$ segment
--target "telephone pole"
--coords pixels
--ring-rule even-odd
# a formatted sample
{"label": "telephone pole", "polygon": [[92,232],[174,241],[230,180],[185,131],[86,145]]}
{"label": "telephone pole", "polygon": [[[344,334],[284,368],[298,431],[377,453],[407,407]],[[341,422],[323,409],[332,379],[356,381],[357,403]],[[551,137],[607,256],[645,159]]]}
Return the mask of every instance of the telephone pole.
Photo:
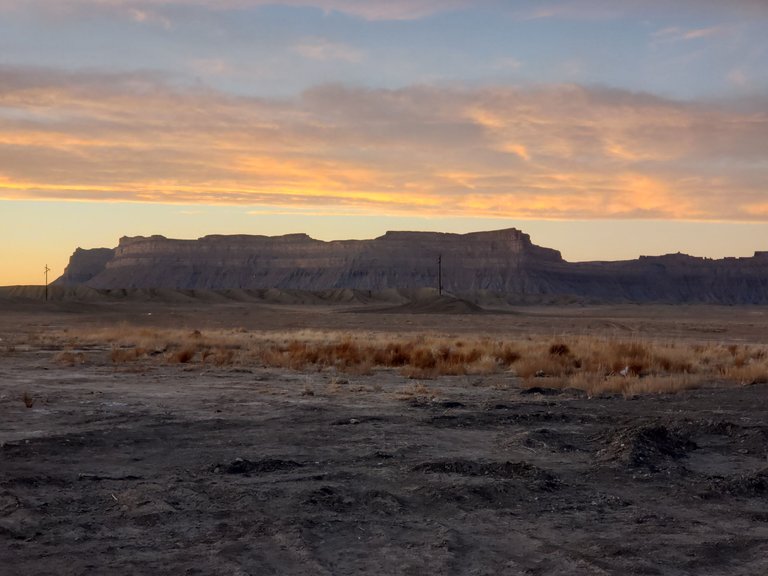
{"label": "telephone pole", "polygon": [[439,255],[438,260],[438,290],[439,296],[441,296],[443,287],[442,282],[442,255]]}
{"label": "telephone pole", "polygon": [[45,275],[45,301],[48,301],[48,272],[51,270],[46,263],[44,271]]}

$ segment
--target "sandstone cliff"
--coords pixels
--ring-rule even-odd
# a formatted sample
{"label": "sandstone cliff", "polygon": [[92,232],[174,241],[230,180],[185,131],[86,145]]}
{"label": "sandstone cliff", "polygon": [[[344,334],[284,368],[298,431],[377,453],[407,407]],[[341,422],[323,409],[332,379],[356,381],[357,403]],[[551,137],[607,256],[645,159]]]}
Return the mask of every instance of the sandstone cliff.
{"label": "sandstone cliff", "polygon": [[87,283],[95,276],[102,272],[115,254],[115,250],[104,248],[85,250],[78,247],[70,258],[70,262],[63,274],[54,284],[72,286],[83,285]]}
{"label": "sandstone cliff", "polygon": [[196,240],[173,240],[161,236],[122,238],[115,250],[76,251],[64,275],[55,282],[62,286],[80,285],[100,289],[260,289],[273,288],[316,291],[348,288],[373,291],[438,287],[438,257],[442,257],[442,285],[447,292],[464,295],[482,292],[514,296],[558,295],[605,301],[749,303],[768,303],[768,253],[758,253],[752,258],[703,259],[677,254],[619,262],[567,263],[558,251],[533,245],[528,235],[514,229],[496,231],[464,234],[417,232],[390,232],[374,240],[319,241],[302,234],[275,237],[259,236],[209,236]]}

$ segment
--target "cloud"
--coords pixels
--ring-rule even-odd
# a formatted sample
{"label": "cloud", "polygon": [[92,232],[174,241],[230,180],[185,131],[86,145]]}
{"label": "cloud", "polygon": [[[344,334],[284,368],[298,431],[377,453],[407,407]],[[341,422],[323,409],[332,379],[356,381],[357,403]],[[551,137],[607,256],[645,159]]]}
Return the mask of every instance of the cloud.
{"label": "cloud", "polygon": [[764,17],[768,16],[768,4],[763,0],[734,0],[727,2],[720,0],[677,0],[673,3],[666,0],[623,0],[619,3],[615,0],[564,0],[534,1],[512,2],[510,9],[519,17],[525,19],[601,20],[638,17],[659,18],[689,16],[694,15],[699,18],[714,17],[745,18]]}
{"label": "cloud", "polygon": [[523,67],[523,62],[516,58],[512,57],[505,57],[496,60],[490,64],[489,68],[493,70],[500,71],[516,71]]}
{"label": "cloud", "polygon": [[768,17],[768,4],[763,0],[677,0],[673,2],[666,0],[577,0],[367,0],[37,0],[26,2],[18,0],[0,0],[0,12],[21,11],[54,15],[91,13],[95,10],[109,10],[116,11],[135,21],[159,24],[164,27],[172,26],[171,22],[163,13],[164,9],[199,8],[220,11],[248,9],[266,6],[283,6],[314,9],[329,13],[335,12],[371,21],[415,20],[447,12],[475,9],[492,9],[503,15],[507,15],[523,20],[539,19],[596,20],[627,18],[663,18],[695,15],[700,18],[719,17],[750,19]]}
{"label": "cloud", "polygon": [[768,101],[764,98],[715,104],[682,102],[621,90],[570,85],[466,88],[443,86],[411,86],[396,90],[363,89],[340,85],[318,86],[291,100],[238,97],[199,87],[178,87],[154,74],[68,73],[46,69],[0,67],[0,198],[255,205],[281,210],[373,211],[378,214],[463,215],[527,218],[650,218],[767,221],[765,182],[768,178],[764,144],[768,139]]}
{"label": "cloud", "polygon": [[152,19],[156,20],[160,17],[151,9],[194,7],[220,11],[245,9],[266,6],[282,6],[312,8],[329,13],[334,12],[342,13],[369,20],[410,20],[422,18],[438,13],[479,6],[486,4],[495,4],[495,0],[389,0],[385,2],[378,0],[36,0],[33,5],[21,6],[17,0],[0,0],[0,11],[33,10],[38,12],[59,14],[86,11],[94,9],[116,9],[122,11],[132,19],[141,21]]}
{"label": "cloud", "polygon": [[658,30],[651,35],[654,41],[658,43],[687,41],[698,40],[706,38],[721,36],[729,32],[729,28],[725,26],[715,26],[711,27],[694,29],[682,29],[678,27],[669,27]]}
{"label": "cloud", "polygon": [[223,77],[230,76],[236,73],[235,67],[227,60],[219,58],[205,58],[201,59],[194,59],[187,64],[189,68],[194,74],[206,77]]}
{"label": "cloud", "polygon": [[727,75],[727,79],[730,84],[734,86],[741,87],[747,86],[749,83],[749,79],[747,74],[742,67],[737,67],[730,70]]}
{"label": "cloud", "polygon": [[107,13],[117,17],[144,24],[160,26],[166,29],[174,28],[174,18],[183,18],[185,9],[208,10],[218,12],[254,9],[269,6],[281,6],[314,10],[329,14],[335,13],[370,21],[406,21],[422,19],[445,13],[474,10],[491,10],[503,17],[524,21],[542,19],[574,21],[591,21],[641,18],[645,20],[690,19],[692,15],[702,21],[710,18],[749,22],[768,18],[768,3],[763,0],[678,0],[674,2],[667,0],[522,0],[248,0],[37,0],[25,2],[17,0],[0,0],[0,12],[23,12],[49,18],[79,18],[97,13]]}
{"label": "cloud", "polygon": [[154,11],[145,9],[131,8],[127,10],[129,15],[133,21],[138,23],[158,25],[166,30],[172,30],[173,25],[170,19]]}
{"label": "cloud", "polygon": [[685,40],[691,40],[714,36],[719,35],[723,33],[724,29],[723,27],[710,27],[704,28],[691,30],[687,32],[683,36]]}
{"label": "cloud", "polygon": [[323,38],[310,38],[301,42],[294,47],[294,51],[305,58],[317,61],[342,61],[352,63],[357,63],[362,61],[364,57],[362,51],[347,45],[330,41]]}

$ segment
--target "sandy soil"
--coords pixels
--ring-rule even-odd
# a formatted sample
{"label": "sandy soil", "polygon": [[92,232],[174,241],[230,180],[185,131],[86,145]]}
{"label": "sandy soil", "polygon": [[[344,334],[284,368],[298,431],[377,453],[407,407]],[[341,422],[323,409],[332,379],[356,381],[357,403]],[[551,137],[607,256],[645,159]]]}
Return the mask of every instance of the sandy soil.
{"label": "sandy soil", "polygon": [[611,333],[649,337],[767,343],[766,308],[630,307],[520,308],[497,315],[362,314],[338,308],[242,305],[80,304],[32,304],[0,302],[0,574],[303,574],[758,575],[768,573],[768,385],[725,390],[714,386],[677,395],[587,398],[577,391],[526,390],[510,375],[448,377],[416,383],[388,370],[365,376],[197,366],[111,365],[106,347],[84,350],[88,363],[67,368],[52,361],[57,351],[29,344],[31,335],[53,328],[130,324],[197,328],[241,326],[249,330],[319,329],[523,335],[529,333]]}

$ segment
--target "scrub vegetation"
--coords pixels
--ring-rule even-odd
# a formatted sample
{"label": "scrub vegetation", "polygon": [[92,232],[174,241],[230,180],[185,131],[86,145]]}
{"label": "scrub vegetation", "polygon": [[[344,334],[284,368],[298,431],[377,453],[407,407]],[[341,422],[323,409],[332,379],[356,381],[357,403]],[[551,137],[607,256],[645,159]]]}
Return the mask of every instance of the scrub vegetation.
{"label": "scrub vegetation", "polygon": [[461,336],[453,338],[434,334],[395,334],[306,330],[275,332],[232,330],[147,329],[124,325],[88,332],[66,331],[47,336],[48,343],[62,348],[56,358],[60,363],[79,364],[85,362],[83,350],[108,346],[110,362],[117,365],[139,361],[212,367],[257,366],[304,371],[332,370],[349,374],[371,374],[378,370],[397,370],[405,377],[423,380],[445,376],[507,373],[520,379],[523,386],[582,389],[591,394],[608,393],[640,394],[669,392],[714,384],[743,385],[768,381],[768,348],[763,346],[590,336],[572,336],[557,338],[538,336],[510,339]]}

